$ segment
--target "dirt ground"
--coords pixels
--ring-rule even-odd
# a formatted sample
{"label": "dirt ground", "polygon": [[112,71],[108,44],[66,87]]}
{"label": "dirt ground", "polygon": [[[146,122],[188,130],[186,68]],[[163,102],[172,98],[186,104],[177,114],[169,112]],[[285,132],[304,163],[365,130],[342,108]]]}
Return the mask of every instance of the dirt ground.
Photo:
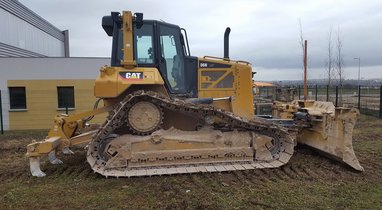
{"label": "dirt ground", "polygon": [[9,132],[0,136],[0,209],[135,209],[382,209],[382,121],[372,117],[361,116],[354,132],[354,144],[355,152],[361,164],[366,170],[362,173],[356,172],[348,167],[336,162],[320,156],[307,148],[299,147],[289,163],[281,168],[232,172],[134,178],[105,178],[92,172],[85,158],[85,151],[81,148],[77,148],[74,155],[59,157],[64,161],[64,165],[51,165],[46,161],[42,164],[42,168],[48,175],[44,178],[31,177],[29,173],[28,161],[25,157],[25,146],[33,140],[43,138],[47,131]]}

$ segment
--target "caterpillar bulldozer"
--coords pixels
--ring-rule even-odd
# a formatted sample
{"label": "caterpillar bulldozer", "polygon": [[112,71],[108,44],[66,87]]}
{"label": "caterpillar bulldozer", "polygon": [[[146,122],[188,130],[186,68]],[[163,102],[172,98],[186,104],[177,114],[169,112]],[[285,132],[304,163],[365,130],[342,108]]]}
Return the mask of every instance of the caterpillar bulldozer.
{"label": "caterpillar bulldozer", "polygon": [[[208,56],[200,57],[191,57],[186,30],[178,26],[161,21],[143,20],[143,14],[126,11],[121,13],[115,12],[102,18],[102,26],[108,36],[112,37],[111,65],[102,67],[95,82],[94,96],[103,102],[103,106],[86,112],[70,115],[60,114],[55,117],[54,123],[45,140],[33,142],[27,146],[27,158],[29,156],[31,175],[41,177],[46,175],[40,168],[40,158],[45,155],[53,165],[63,162],[55,156],[57,152],[71,154],[71,146],[86,144],[87,161],[95,172],[107,177],[125,177],[206,172],[216,172],[279,167],[287,163],[293,154],[297,142],[305,144],[358,170],[363,171],[354,153],[352,146],[352,132],[358,113],[356,109],[336,108],[333,103],[303,100],[287,104],[275,103],[273,116],[255,116],[254,111],[252,83],[253,74],[251,64],[245,61],[234,61],[229,58],[229,38],[230,28],[226,29],[224,36],[224,58]],[[103,113],[108,113],[104,123],[98,126],[89,124],[91,117]]]}

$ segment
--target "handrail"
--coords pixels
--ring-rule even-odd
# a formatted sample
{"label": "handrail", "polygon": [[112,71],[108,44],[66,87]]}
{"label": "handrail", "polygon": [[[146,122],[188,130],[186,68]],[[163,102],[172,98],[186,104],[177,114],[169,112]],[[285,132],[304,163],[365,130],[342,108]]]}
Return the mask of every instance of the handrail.
{"label": "handrail", "polygon": [[237,61],[224,58],[212,56],[203,56],[204,60],[206,58],[211,58],[213,59],[220,60],[228,62],[242,63],[246,65],[251,65],[251,63],[246,61],[239,60]]}
{"label": "handrail", "polygon": [[205,56],[202,58],[212,58],[213,59],[227,61],[228,62],[232,60],[228,59],[222,58],[221,57],[209,56]]}
{"label": "handrail", "polygon": [[247,65],[251,65],[251,63],[246,61],[239,60],[234,62],[239,63],[243,63]]}

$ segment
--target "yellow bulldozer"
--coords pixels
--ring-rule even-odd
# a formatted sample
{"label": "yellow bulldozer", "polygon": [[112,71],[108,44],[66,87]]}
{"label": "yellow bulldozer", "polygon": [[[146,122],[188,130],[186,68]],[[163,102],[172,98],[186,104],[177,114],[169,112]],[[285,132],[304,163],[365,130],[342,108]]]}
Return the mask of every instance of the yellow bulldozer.
{"label": "yellow bulldozer", "polygon": [[[186,31],[178,26],[161,21],[143,20],[143,14],[125,11],[122,14],[115,12],[102,18],[102,26],[108,36],[112,37],[111,65],[102,67],[95,82],[94,95],[104,104],[87,112],[70,115],[57,115],[46,139],[32,143],[27,146],[27,155],[30,161],[30,169],[33,176],[41,177],[46,175],[40,168],[40,158],[46,155],[52,164],[63,163],[56,156],[57,151],[66,154],[72,153],[70,147],[86,143],[87,161],[94,171],[107,177],[125,177],[206,172],[216,172],[279,167],[287,163],[293,154],[297,142],[310,146],[358,170],[363,171],[354,153],[352,146],[352,132],[358,113],[356,109],[336,108],[330,102],[307,101],[295,101],[289,104],[274,103],[273,116],[255,116],[254,111],[252,83],[253,74],[251,64],[245,61],[234,61],[229,58],[229,38],[230,28],[226,29],[224,36],[224,58],[208,56],[200,57],[191,56]],[[102,125],[95,126],[89,123],[92,116],[107,112],[107,117]]]}

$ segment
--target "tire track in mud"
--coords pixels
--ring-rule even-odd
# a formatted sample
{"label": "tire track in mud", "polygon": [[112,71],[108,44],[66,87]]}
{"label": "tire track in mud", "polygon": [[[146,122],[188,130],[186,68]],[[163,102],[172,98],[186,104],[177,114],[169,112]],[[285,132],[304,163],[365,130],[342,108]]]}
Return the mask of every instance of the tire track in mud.
{"label": "tire track in mud", "polygon": [[204,184],[201,179],[202,179],[199,174],[195,176],[189,176],[188,178],[190,182],[191,183],[199,188],[201,188],[205,185]]}
{"label": "tire track in mud", "polygon": [[259,184],[259,180],[255,178],[257,176],[252,172],[255,170],[248,170],[240,172],[242,173],[246,181],[247,180],[251,185],[255,185]]}
{"label": "tire track in mud", "polygon": [[5,171],[1,173],[0,177],[0,181],[12,181],[20,179],[25,178],[28,176],[28,170],[17,170],[14,169],[10,170],[5,170]]}
{"label": "tire track in mud", "polygon": [[301,166],[294,166],[292,165],[289,167],[291,171],[299,177],[302,178],[310,178],[308,179],[312,180],[316,178],[318,178],[318,176],[316,174],[312,173],[308,173],[306,169],[305,171]]}
{"label": "tire track in mud", "polygon": [[273,174],[277,175],[275,176],[279,178],[279,181],[290,181],[296,179],[292,176],[291,176],[287,173],[281,168],[276,168],[278,169],[273,170]]}
{"label": "tire track in mud", "polygon": [[298,170],[299,170],[305,174],[307,176],[305,177],[310,177],[316,179],[320,178],[322,176],[315,171],[310,170],[309,168],[299,167]]}
{"label": "tire track in mud", "polygon": [[243,171],[232,171],[232,174],[236,181],[237,181],[242,184],[246,184],[246,182],[247,176],[245,176]]}
{"label": "tire track in mud", "polygon": [[[188,180],[196,186],[202,187],[206,182],[211,183],[216,187],[221,186],[221,182],[236,183],[256,185],[265,182],[290,181],[293,180],[317,180],[321,179],[336,180],[348,179],[354,176],[354,171],[345,166],[310,152],[302,151],[300,155],[298,152],[292,160],[287,164],[279,168],[269,169],[259,169],[242,171],[224,172],[220,174],[216,173],[173,175],[171,177],[189,176]],[[48,177],[56,178],[67,177],[79,177],[89,179],[97,178],[85,160],[85,152],[78,152],[69,156],[59,156],[64,162],[64,164],[52,165],[46,160],[41,162],[41,167]],[[24,162],[22,165],[13,167],[8,170],[0,169],[3,171],[0,175],[0,181],[13,181],[19,179],[27,179],[31,178],[28,165]],[[365,163],[365,169],[374,177],[379,176],[373,169],[382,165],[377,161]],[[207,180],[202,182],[201,178]],[[220,176],[217,179],[216,175]]]}
{"label": "tire track in mud", "polygon": [[64,178],[69,179],[73,176],[77,174],[75,174],[76,169],[75,168],[67,167],[67,169],[61,174],[60,175],[60,176],[64,176]]}
{"label": "tire track in mud", "polygon": [[289,165],[285,165],[279,168],[269,169],[254,170],[254,174],[255,172],[257,174],[257,178],[263,182],[266,181],[276,182],[281,181],[289,181],[302,179],[302,178],[306,176],[301,176],[301,173],[291,170]]}
{"label": "tire track in mud", "polygon": [[[344,176],[343,172],[336,169],[332,171],[320,168],[313,168],[301,166],[291,166],[287,165],[280,168],[272,169],[259,169],[244,171],[223,172],[222,174],[215,173],[203,174],[195,174],[173,175],[170,177],[189,176],[189,181],[197,186],[201,186],[204,184],[199,179],[206,179],[210,183],[215,182],[220,179],[216,179],[215,175],[223,176],[223,180],[227,179],[231,182],[238,182],[244,184],[258,184],[264,182],[290,181],[293,180],[313,180],[325,178],[332,179],[340,179]],[[71,177],[94,178],[94,172],[87,167],[82,168],[77,166],[73,167],[69,165],[55,165],[52,167],[48,167],[42,170],[48,175],[46,176],[55,178],[66,177],[71,178]],[[13,181],[17,179],[25,179],[31,177],[29,169],[15,172],[5,173],[0,175],[0,181]]]}
{"label": "tire track in mud", "polygon": [[261,184],[266,183],[264,182],[270,181],[268,180],[270,179],[265,176],[266,174],[260,170],[253,170],[251,171],[255,176],[252,178],[256,179],[257,182]]}
{"label": "tire track in mud", "polygon": [[290,166],[284,166],[286,165],[282,166],[280,170],[289,177],[289,179],[293,180],[294,179],[298,179],[300,178],[299,175],[290,169]]}

